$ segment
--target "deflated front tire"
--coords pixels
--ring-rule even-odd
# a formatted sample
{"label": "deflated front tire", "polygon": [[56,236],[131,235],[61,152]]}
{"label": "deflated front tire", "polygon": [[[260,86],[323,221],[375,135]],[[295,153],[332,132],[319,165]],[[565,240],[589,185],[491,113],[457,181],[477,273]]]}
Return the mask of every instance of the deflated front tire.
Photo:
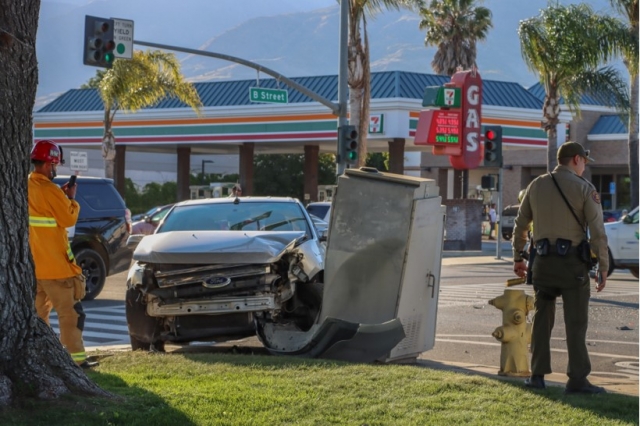
{"label": "deflated front tire", "polygon": [[137,290],[129,288],[125,294],[125,310],[132,350],[139,350],[164,352],[165,342],[159,339],[160,334],[162,330],[161,324],[158,319],[151,317],[146,314],[146,305],[142,303],[142,294]]}

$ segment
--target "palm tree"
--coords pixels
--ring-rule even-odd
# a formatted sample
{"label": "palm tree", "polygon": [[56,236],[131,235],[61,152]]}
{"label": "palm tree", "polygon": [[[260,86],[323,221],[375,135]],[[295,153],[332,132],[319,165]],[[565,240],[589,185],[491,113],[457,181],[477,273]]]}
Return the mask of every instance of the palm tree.
{"label": "palm tree", "polygon": [[607,61],[623,54],[627,45],[627,28],[616,18],[598,15],[586,3],[566,6],[553,5],[542,10],[540,15],[520,22],[519,33],[523,58],[529,69],[538,75],[541,84],[545,90],[542,125],[548,136],[547,159],[547,170],[552,170],[556,163],[557,141],[557,126],[559,122],[560,104],[561,97],[572,112],[580,114],[579,104],[582,94],[595,94],[608,105],[624,110],[630,105],[625,82],[618,71],[610,67],[602,67]]}
{"label": "palm tree", "polygon": [[359,135],[358,154],[358,167],[365,165],[367,154],[366,140],[367,138],[369,119],[370,91],[370,60],[368,36],[366,26],[367,16],[373,17],[384,9],[398,10],[402,7],[412,8],[422,5],[422,0],[349,0],[348,67],[349,103],[349,123],[357,126]]}
{"label": "palm tree", "polygon": [[[114,178],[115,170],[115,138],[112,130],[112,126],[115,115],[118,110],[134,112],[142,108],[153,105],[167,97],[175,97],[191,107],[199,114],[199,108],[203,105],[193,85],[185,81],[180,70],[180,64],[174,54],[157,51],[135,51],[132,60],[116,60],[112,68],[103,73],[100,79],[100,71],[97,77],[99,90],[104,106],[104,130],[102,142],[103,156],[105,163],[105,177]],[[89,85],[97,83],[90,80]]]}
{"label": "palm tree", "polygon": [[453,75],[459,66],[466,70],[476,66],[476,58],[477,54],[476,43],[486,39],[489,29],[493,27],[490,10],[484,7],[475,5],[475,0],[432,0],[428,8],[420,8],[421,21],[418,27],[422,30],[427,29],[425,40],[425,46],[437,46],[437,51],[431,63],[432,67],[437,74],[449,76]]}
{"label": "palm tree", "polygon": [[627,28],[628,32],[630,47],[624,55],[624,62],[629,72],[630,80],[630,109],[628,129],[629,168],[630,180],[631,209],[635,208],[639,203],[639,183],[638,132],[638,104],[639,100],[638,53],[639,15],[639,0],[610,0],[611,5],[624,17],[628,20],[628,24]]}

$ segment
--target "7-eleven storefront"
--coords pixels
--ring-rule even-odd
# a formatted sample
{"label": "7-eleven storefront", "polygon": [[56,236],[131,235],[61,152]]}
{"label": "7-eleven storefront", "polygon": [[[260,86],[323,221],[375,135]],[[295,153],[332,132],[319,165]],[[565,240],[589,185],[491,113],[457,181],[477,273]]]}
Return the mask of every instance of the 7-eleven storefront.
{"label": "7-eleven storefront", "polygon": [[[253,154],[288,153],[305,154],[305,175],[304,190],[311,201],[317,197],[318,153],[335,153],[337,136],[337,118],[328,112],[324,106],[312,101],[295,104],[204,107],[199,117],[189,108],[149,108],[133,114],[119,112],[113,124],[117,150],[116,184],[122,186],[129,171],[136,168],[135,156],[151,152],[173,153],[176,157],[178,199],[189,198],[190,157],[195,154],[239,154],[238,166],[245,195],[253,193]],[[370,125],[367,143],[369,152],[390,152],[390,171],[437,179],[444,198],[456,198],[460,195],[456,181],[457,172],[452,170],[447,157],[433,156],[430,147],[416,146],[413,141],[422,99],[387,98],[371,100]],[[543,170],[546,162],[546,134],[540,130],[540,111],[536,109],[498,107],[484,105],[482,123],[503,125],[505,167],[505,196],[511,192],[516,193],[538,169]],[[52,139],[68,150],[83,149],[100,149],[103,131],[102,110],[82,111],[80,101],[77,107],[68,106],[65,111],[43,111],[34,113],[34,139]],[[498,171],[480,168],[470,171],[470,188],[476,188],[482,175]]]}

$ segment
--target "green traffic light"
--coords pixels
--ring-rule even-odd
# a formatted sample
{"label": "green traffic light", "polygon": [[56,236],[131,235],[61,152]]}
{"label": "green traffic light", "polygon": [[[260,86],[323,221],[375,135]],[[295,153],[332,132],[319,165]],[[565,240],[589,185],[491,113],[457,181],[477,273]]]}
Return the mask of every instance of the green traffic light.
{"label": "green traffic light", "polygon": [[357,158],[357,152],[355,151],[350,151],[348,154],[348,159],[351,161],[355,161]]}
{"label": "green traffic light", "polygon": [[111,52],[106,52],[104,56],[105,63],[106,62],[110,64],[113,63],[114,59],[114,54]]}

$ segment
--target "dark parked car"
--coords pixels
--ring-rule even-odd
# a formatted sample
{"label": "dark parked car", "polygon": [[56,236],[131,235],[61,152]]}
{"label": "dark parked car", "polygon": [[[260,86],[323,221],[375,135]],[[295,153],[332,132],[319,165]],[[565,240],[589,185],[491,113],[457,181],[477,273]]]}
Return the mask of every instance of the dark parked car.
{"label": "dark parked car", "polygon": [[[131,250],[127,248],[126,243],[131,231],[131,215],[123,200],[115,188],[111,179],[88,177],[78,177],[76,199],[80,205],[80,211],[78,220],[74,228],[69,228],[69,237],[72,250],[76,258],[77,264],[81,267],[86,278],[86,295],[84,300],[92,300],[102,291],[107,276],[127,270],[131,261]],[[59,176],[54,179],[55,184],[62,185],[69,180],[69,176]]]}

